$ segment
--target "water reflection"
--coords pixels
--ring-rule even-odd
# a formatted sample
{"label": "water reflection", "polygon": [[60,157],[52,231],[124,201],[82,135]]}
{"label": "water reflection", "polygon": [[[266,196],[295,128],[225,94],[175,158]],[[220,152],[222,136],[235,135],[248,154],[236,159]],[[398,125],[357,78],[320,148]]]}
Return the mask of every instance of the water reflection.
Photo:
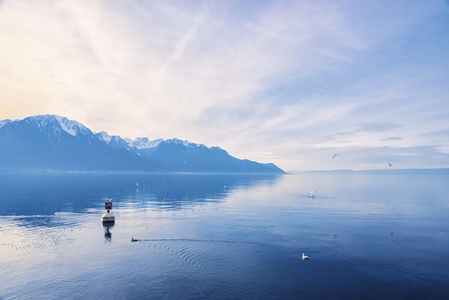
{"label": "water reflection", "polygon": [[103,223],[104,233],[104,238],[106,243],[111,243],[112,235],[111,231],[109,230],[112,229],[114,227],[114,223]]}
{"label": "water reflection", "polygon": [[125,200],[129,203],[138,202],[136,203],[149,202],[160,209],[179,210],[186,206],[198,205],[203,203],[218,202],[226,198],[228,194],[233,192],[234,189],[250,188],[262,183],[266,184],[275,183],[279,175],[236,175],[204,174],[166,174],[162,175],[150,176],[140,179],[141,181],[136,183],[137,189]]}
{"label": "water reflection", "polygon": [[203,202],[220,201],[236,188],[252,187],[256,185],[274,183],[280,175],[183,174],[147,174],[125,173],[91,173],[49,172],[39,173],[35,172],[23,173],[5,172],[0,174],[0,216],[10,215],[23,216],[52,216],[59,212],[82,213],[96,213],[103,208],[104,200],[112,198],[120,209],[120,202],[145,202],[149,201],[163,209],[179,209],[186,205],[195,205]]}
{"label": "water reflection", "polygon": [[[61,299],[120,298],[188,299],[205,298],[258,299],[289,298],[324,299],[333,298],[357,299],[401,298],[444,299],[447,294],[447,270],[449,266],[447,225],[449,185],[447,177],[393,176],[339,174],[306,174],[282,176],[189,175],[163,174],[77,174],[0,176],[0,276],[2,283],[0,298],[10,299],[47,298]],[[114,212],[117,216],[116,225],[108,224],[100,225],[105,200],[114,200]],[[104,270],[108,270],[108,288],[104,289]],[[312,260],[305,264],[301,258],[303,252]],[[317,193],[314,199],[308,198],[311,188]]]}

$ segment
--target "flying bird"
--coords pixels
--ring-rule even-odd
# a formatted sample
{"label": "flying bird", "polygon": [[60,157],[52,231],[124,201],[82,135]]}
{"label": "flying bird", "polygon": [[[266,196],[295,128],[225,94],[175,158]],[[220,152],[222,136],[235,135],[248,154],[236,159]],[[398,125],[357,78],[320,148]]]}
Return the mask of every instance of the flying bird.
{"label": "flying bird", "polygon": [[334,154],[333,157],[334,158],[339,154]]}
{"label": "flying bird", "polygon": [[393,165],[390,163],[387,164],[391,167]]}
{"label": "flying bird", "polygon": [[304,261],[305,260],[309,260],[308,256],[305,256],[303,252],[302,254],[302,260]]}

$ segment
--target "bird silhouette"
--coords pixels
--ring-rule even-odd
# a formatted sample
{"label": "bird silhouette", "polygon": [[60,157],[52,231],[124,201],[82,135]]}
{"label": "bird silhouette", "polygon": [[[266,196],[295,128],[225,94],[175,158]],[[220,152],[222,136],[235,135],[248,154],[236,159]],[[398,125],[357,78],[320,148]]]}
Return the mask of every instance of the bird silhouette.
{"label": "bird silhouette", "polygon": [[334,154],[333,157],[334,158],[339,154]]}
{"label": "bird silhouette", "polygon": [[308,256],[304,255],[304,253],[302,253],[302,260],[304,261],[305,260],[309,260]]}
{"label": "bird silhouette", "polygon": [[387,164],[391,167],[393,165],[390,163]]}

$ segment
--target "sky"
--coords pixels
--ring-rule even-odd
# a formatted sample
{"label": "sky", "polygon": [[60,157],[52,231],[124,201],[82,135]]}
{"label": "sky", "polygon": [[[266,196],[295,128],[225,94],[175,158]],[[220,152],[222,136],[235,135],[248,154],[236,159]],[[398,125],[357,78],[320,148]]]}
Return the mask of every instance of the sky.
{"label": "sky", "polygon": [[80,122],[95,132],[103,131],[126,138],[177,138],[210,146],[219,146],[235,157],[266,163],[272,162],[287,171],[349,169],[355,170],[397,168],[449,168],[449,0],[283,1],[248,0],[244,1],[212,1],[64,0],[0,0],[0,119],[18,119],[41,114],[56,114]]}

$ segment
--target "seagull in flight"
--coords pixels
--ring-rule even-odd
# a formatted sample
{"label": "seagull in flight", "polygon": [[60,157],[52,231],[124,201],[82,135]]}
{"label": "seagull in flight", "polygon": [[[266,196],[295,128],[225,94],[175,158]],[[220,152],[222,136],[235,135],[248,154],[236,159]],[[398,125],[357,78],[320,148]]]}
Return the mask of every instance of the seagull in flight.
{"label": "seagull in flight", "polygon": [[337,155],[339,154],[334,154],[333,156],[333,160]]}
{"label": "seagull in flight", "polygon": [[391,167],[393,165],[390,163],[387,164]]}
{"label": "seagull in flight", "polygon": [[309,260],[308,256],[304,255],[304,253],[302,253],[302,260],[304,261],[305,260]]}

